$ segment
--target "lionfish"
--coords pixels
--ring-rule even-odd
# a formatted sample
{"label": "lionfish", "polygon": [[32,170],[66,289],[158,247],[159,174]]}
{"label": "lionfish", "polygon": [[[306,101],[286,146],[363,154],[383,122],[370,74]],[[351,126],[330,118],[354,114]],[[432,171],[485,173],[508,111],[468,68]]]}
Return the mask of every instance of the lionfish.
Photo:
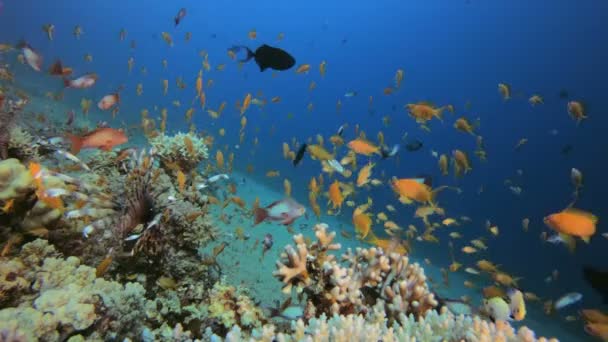
{"label": "lionfish", "polygon": [[94,232],[111,230],[111,235],[118,245],[124,248],[136,241],[131,251],[132,255],[140,251],[144,251],[149,255],[159,255],[160,249],[162,215],[167,206],[158,205],[159,201],[157,199],[166,189],[158,189],[153,186],[154,175],[152,171],[154,151],[147,153],[144,149],[138,156],[135,151],[131,153],[131,157],[123,165],[123,169],[127,174],[125,190],[121,195],[113,198],[106,197],[103,201],[90,202],[84,207],[77,210],[73,210],[66,213],[66,218],[73,219],[84,217],[91,217],[96,219],[83,228],[83,236],[88,239]]}

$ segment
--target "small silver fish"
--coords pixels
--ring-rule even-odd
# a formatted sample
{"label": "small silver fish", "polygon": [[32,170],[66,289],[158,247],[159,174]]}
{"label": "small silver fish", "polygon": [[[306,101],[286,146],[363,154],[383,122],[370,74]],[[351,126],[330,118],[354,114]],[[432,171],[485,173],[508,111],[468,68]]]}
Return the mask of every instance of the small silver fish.
{"label": "small silver fish", "polygon": [[83,168],[88,171],[92,170],[83,162],[74,155],[69,152],[59,149],[55,151],[56,154],[65,158],[78,164]]}
{"label": "small silver fish", "polygon": [[562,296],[554,302],[554,306],[556,310],[559,310],[565,307],[573,304],[581,300],[583,296],[580,293],[576,292],[571,292]]}
{"label": "small silver fish", "polygon": [[228,180],[229,178],[230,177],[226,174],[217,174],[219,175],[215,175],[207,179],[208,184],[209,183],[213,183],[222,179]]}
{"label": "small silver fish", "polygon": [[328,165],[334,169],[336,171],[340,173],[342,173],[344,172],[344,168],[343,167],[337,160],[333,159],[327,161]]}

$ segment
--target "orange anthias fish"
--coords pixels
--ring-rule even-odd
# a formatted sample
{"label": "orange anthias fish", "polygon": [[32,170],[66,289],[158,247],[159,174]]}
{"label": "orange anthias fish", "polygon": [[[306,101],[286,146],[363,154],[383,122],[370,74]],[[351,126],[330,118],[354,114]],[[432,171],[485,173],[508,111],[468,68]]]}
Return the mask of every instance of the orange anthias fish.
{"label": "orange anthias fish", "polygon": [[104,127],[106,128],[99,128],[81,137],[69,134],[67,137],[72,142],[71,153],[76,155],[81,149],[92,148],[97,148],[106,151],[110,151],[115,146],[128,142],[128,138],[122,130],[120,130]]}
{"label": "orange anthias fish", "polygon": [[415,119],[417,123],[425,123],[435,117],[442,121],[442,113],[445,107],[437,108],[430,104],[425,102],[421,102],[416,104],[407,104],[406,107],[408,110],[410,115]]}
{"label": "orange anthias fish", "polygon": [[30,162],[29,167],[29,174],[33,177],[36,188],[36,195],[38,199],[51,208],[56,209],[63,211],[65,208],[64,204],[62,200],[59,196],[53,197],[48,195],[44,186],[43,181],[43,177],[44,177],[41,165],[37,163]]}
{"label": "orange anthias fish", "polygon": [[400,179],[394,178],[392,181],[393,190],[407,203],[411,203],[413,200],[421,203],[426,203],[432,206],[435,206],[434,201],[434,196],[436,192],[432,190],[430,186],[425,183],[425,178]]}
{"label": "orange anthias fish", "polygon": [[362,155],[369,156],[373,154],[380,154],[380,148],[377,146],[363,139],[358,138],[349,142],[347,146],[356,153]]}
{"label": "orange anthias fish", "polygon": [[357,187],[361,187],[369,183],[369,177],[371,176],[372,168],[373,168],[375,164],[369,163],[369,164],[363,167],[358,174],[356,182]]}
{"label": "orange anthias fish", "polygon": [[562,234],[579,237],[584,241],[588,243],[591,236],[595,234],[596,230],[596,226],[598,219],[596,216],[588,212],[573,208],[567,208],[560,212],[552,214],[544,218],[544,223],[552,229]]}
{"label": "orange anthias fish", "polygon": [[366,213],[360,210],[354,210],[352,220],[353,220],[353,224],[357,233],[357,237],[360,239],[364,239],[369,234],[371,230],[372,220],[370,216]]}
{"label": "orange anthias fish", "polygon": [[337,209],[335,208],[341,209],[344,199],[340,189],[340,182],[336,180],[330,185],[328,193],[329,197],[329,198],[333,206],[333,209]]}
{"label": "orange anthias fish", "polygon": [[381,248],[385,251],[392,253],[397,253],[401,255],[405,255],[409,254],[409,249],[407,244],[400,243],[398,239],[381,239],[371,232],[370,232],[366,241],[371,244]]}

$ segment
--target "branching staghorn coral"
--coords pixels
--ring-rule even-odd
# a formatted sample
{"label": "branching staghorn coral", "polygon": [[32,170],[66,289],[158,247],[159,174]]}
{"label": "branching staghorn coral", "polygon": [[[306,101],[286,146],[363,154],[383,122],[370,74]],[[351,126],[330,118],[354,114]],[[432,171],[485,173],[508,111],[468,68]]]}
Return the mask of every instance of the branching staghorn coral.
{"label": "branching staghorn coral", "polygon": [[307,247],[302,235],[295,235],[296,250],[288,244],[281,256],[282,260],[277,262],[277,270],[273,274],[285,284],[283,291],[289,293],[294,285],[298,293],[302,292],[306,295],[307,303],[305,317],[310,318],[324,314],[366,314],[370,307],[380,302],[384,303],[389,320],[395,320],[400,313],[411,314],[417,317],[422,317],[428,311],[436,307],[438,303],[427,285],[424,270],[416,263],[410,265],[408,257],[393,253],[388,255],[380,248],[348,250],[342,257],[343,263],[338,262],[334,256],[327,254],[328,251],[340,249],[340,244],[332,244],[335,233],[328,234],[326,224],[319,224],[314,228],[318,241]]}
{"label": "branching staghorn coral", "polygon": [[278,332],[274,325],[268,324],[250,333],[242,330],[236,324],[223,340],[220,336],[213,336],[209,330],[207,334],[210,340],[233,342],[246,340],[251,341],[272,341],[285,342],[308,341],[324,342],[377,341],[389,342],[406,341],[418,341],[422,342],[439,341],[503,342],[557,342],[557,339],[537,338],[534,332],[526,327],[522,327],[516,330],[504,321],[493,323],[483,320],[478,317],[456,316],[446,310],[439,313],[433,310],[429,311],[424,317],[416,318],[400,314],[395,324],[387,324],[383,308],[375,307],[368,315],[335,315],[328,319],[324,313],[321,317],[312,319],[307,323],[300,319],[292,322],[291,331],[286,333]]}

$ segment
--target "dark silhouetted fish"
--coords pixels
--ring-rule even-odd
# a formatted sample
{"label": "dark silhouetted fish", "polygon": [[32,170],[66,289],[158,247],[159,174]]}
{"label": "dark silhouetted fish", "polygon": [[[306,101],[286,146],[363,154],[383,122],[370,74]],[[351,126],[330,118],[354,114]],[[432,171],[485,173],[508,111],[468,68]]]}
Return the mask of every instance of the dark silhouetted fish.
{"label": "dark silhouetted fish", "polygon": [[296,166],[299,164],[303,157],[306,151],[307,146],[308,145],[304,143],[299,149],[297,153],[296,154],[295,158],[293,161],[293,165]]}
{"label": "dark silhouetted fish", "polygon": [[342,136],[343,132],[345,128],[345,126],[343,125],[341,125],[338,130],[337,133],[338,136]]}
{"label": "dark silhouetted fish", "polygon": [[414,152],[420,150],[423,146],[423,142],[417,139],[412,139],[414,140],[407,141],[409,142],[405,145],[406,149],[410,152]]}
{"label": "dark silhouetted fish", "polygon": [[561,152],[562,155],[567,155],[572,151],[573,147],[571,144],[567,144],[562,147]]}
{"label": "dark silhouetted fish", "polygon": [[247,55],[245,59],[239,62],[247,62],[253,58],[260,69],[261,72],[269,68],[274,70],[283,71],[292,68],[295,64],[295,59],[287,52],[281,49],[264,44],[255,50],[255,52],[251,51],[248,47],[242,46],[235,46],[228,50],[236,53],[242,48],[246,49]]}
{"label": "dark silhouetted fish", "polygon": [[186,15],[186,13],[187,13],[185,8],[181,8],[178,12],[174,19],[175,25],[176,26],[178,26],[181,21]]}
{"label": "dark silhouetted fish", "polygon": [[602,296],[604,304],[608,304],[608,271],[601,271],[589,266],[583,266],[583,276],[586,282],[595,290]]}
{"label": "dark silhouetted fish", "polygon": [[569,98],[569,92],[565,89],[561,89],[559,93],[558,92],[558,97],[561,99],[565,99]]}
{"label": "dark silhouetted fish", "polygon": [[400,146],[399,144],[395,144],[390,150],[387,146],[382,146],[380,150],[382,159],[387,159],[387,158],[395,156],[398,152],[400,148]]}

